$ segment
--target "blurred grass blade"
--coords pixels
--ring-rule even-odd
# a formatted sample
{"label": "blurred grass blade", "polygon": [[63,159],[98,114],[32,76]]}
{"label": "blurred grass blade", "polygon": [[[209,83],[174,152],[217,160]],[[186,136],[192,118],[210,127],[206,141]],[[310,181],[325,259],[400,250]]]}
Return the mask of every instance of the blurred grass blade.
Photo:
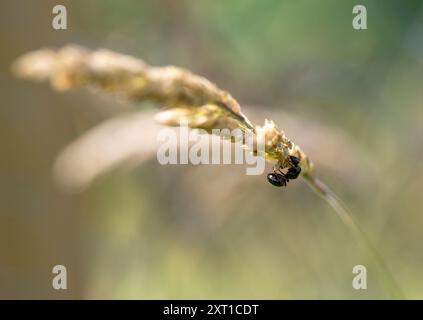
{"label": "blurred grass blade", "polygon": [[377,249],[373,245],[363,230],[347,208],[331,189],[320,180],[310,174],[303,175],[303,177],[310,187],[331,206],[342,221],[366,250],[369,255],[372,259],[375,266],[380,272],[380,274],[383,278],[383,282],[392,298],[399,299],[404,299],[404,295],[397,282]]}

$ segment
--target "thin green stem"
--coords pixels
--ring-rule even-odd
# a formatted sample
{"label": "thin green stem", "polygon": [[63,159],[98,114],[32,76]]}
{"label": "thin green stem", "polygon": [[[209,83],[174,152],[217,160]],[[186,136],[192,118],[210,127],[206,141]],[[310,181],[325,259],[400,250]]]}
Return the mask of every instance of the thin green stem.
{"label": "thin green stem", "polygon": [[334,210],[338,216],[367,251],[367,252],[372,259],[376,267],[380,270],[380,274],[383,278],[383,281],[392,298],[399,299],[403,299],[404,295],[402,291],[379,252],[373,245],[358,223],[353,217],[347,208],[331,189],[313,175],[309,174],[305,174],[303,177],[310,187],[328,203]]}

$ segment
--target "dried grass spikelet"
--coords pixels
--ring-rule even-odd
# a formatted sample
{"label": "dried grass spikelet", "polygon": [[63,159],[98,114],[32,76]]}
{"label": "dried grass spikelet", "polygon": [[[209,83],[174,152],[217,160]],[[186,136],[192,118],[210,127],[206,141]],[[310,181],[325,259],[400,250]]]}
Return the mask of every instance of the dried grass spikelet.
{"label": "dried grass spikelet", "polygon": [[53,171],[54,177],[60,188],[64,191],[72,193],[83,190],[94,181],[97,177],[118,167],[130,167],[140,164],[156,154],[159,143],[156,138],[161,126],[152,120],[152,114],[151,110],[141,110],[111,118],[88,130],[75,139],[60,151],[54,162]]}
{"label": "dried grass spikelet", "polygon": [[265,137],[265,156],[268,160],[277,162],[278,166],[284,168],[290,165],[289,155],[293,155],[299,157],[303,175],[311,171],[312,165],[307,156],[271,121],[266,121],[264,126],[253,126],[246,116],[242,113],[238,102],[227,92],[220,89],[213,83],[184,69],[172,66],[158,67],[153,67],[138,59],[106,50],[91,51],[81,47],[72,45],[57,50],[47,49],[42,49],[25,54],[16,61],[13,67],[14,73],[19,77],[37,80],[49,80],[55,90],[67,90],[79,87],[89,87],[104,92],[113,94],[118,97],[132,101],[150,100],[164,106],[165,110],[157,114],[156,118],[160,123],[172,126],[179,125],[181,121],[186,121],[191,128],[201,128],[211,133],[211,129],[221,129],[226,128],[232,130],[238,128],[251,133]]}

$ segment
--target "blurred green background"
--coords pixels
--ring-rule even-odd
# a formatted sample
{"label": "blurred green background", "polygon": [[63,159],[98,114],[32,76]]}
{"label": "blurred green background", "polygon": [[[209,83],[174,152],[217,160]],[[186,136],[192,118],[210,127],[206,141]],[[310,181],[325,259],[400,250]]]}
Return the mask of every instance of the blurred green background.
{"label": "blurred green background", "polygon": [[[262,124],[265,118],[272,118],[314,160],[318,174],[348,205],[382,256],[408,298],[423,298],[422,208],[423,168],[422,156],[423,10],[421,1],[276,1],[105,1],[59,1],[68,8],[68,31],[51,28],[53,1],[3,0],[0,15],[0,86],[2,95],[0,113],[0,298],[108,298],[129,299],[180,298],[353,299],[390,298],[378,272],[370,267],[369,258],[331,209],[299,179],[282,190],[268,185],[265,176],[246,176],[244,166],[160,166],[154,156],[131,170],[118,169],[103,176],[82,193],[66,194],[54,183],[51,170],[55,157],[64,146],[102,121],[139,108],[135,105],[124,105],[82,90],[62,94],[52,91],[48,85],[13,79],[10,70],[11,63],[21,54],[42,47],[74,43],[94,49],[102,47],[145,59],[149,64],[182,66],[208,78],[233,94],[257,123]],[[355,291],[351,286],[353,265],[368,265],[368,290]],[[64,264],[68,272],[68,291],[55,291],[51,285],[53,265]],[[365,4],[368,16],[368,30],[357,31],[352,28],[352,9],[355,4]]]}

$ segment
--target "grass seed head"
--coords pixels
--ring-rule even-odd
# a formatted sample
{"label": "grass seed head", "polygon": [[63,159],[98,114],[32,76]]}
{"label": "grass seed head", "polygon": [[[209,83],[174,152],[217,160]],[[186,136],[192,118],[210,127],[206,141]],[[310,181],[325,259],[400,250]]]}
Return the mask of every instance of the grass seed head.
{"label": "grass seed head", "polygon": [[292,166],[290,156],[295,156],[300,159],[300,164],[303,175],[309,173],[313,167],[307,156],[277,127],[273,121],[266,120],[263,126],[254,126],[242,112],[239,103],[227,92],[218,88],[215,84],[202,77],[196,75],[187,70],[173,66],[155,67],[150,66],[141,60],[104,49],[93,51],[77,46],[71,45],[57,50],[49,49],[42,49],[28,53],[17,59],[13,66],[13,71],[18,77],[36,80],[49,80],[53,88],[61,91],[81,87],[88,87],[100,92],[112,94],[117,97],[136,102],[148,100],[155,102],[163,107],[164,111],[159,112],[156,117],[160,123],[171,126],[178,126],[183,120],[192,128],[201,128],[211,133],[212,129],[221,129],[225,128],[232,130],[237,128],[263,138],[265,142],[265,150],[264,155],[267,160],[276,162],[278,167],[283,168]]}

